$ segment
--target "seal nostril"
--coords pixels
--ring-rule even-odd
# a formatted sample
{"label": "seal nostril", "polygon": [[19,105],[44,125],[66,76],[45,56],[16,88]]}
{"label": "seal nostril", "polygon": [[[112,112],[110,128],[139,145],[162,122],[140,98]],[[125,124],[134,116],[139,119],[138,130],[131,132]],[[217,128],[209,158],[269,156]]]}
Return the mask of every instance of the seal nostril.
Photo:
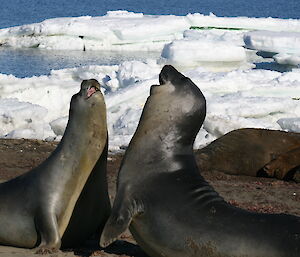
{"label": "seal nostril", "polygon": [[161,72],[159,75],[159,81],[160,85],[164,85],[166,83],[167,79],[166,75],[165,77]]}
{"label": "seal nostril", "polygon": [[164,84],[164,82],[162,78],[161,77],[160,75],[159,77],[159,84],[162,85]]}

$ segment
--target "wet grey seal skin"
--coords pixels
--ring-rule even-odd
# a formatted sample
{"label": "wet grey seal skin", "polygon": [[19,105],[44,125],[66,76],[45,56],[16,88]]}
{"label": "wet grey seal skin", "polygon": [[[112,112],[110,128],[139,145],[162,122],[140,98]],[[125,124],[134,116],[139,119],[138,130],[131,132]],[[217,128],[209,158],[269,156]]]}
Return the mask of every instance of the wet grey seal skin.
{"label": "wet grey seal skin", "polygon": [[108,145],[107,143],[101,155],[93,169],[77,201],[68,225],[62,238],[62,248],[78,247],[97,232],[97,237],[98,239],[109,216],[111,208],[109,199],[106,173],[107,163],[107,151]]}
{"label": "wet grey seal skin", "polygon": [[61,244],[68,246],[76,244],[84,239],[104,224],[110,212],[110,205],[107,191],[106,176],[107,133],[106,120],[106,109],[104,99],[101,93],[99,83],[95,80],[87,80],[82,82],[80,91],[72,97],[70,106],[69,119],[63,138],[53,153],[40,165],[27,173],[4,183],[0,184],[0,244],[28,248],[38,247],[41,251],[49,249],[59,249]]}
{"label": "wet grey seal skin", "polygon": [[[295,156],[294,160],[296,161],[297,154],[292,152],[296,149],[300,147],[300,133],[296,133],[273,130],[248,128],[246,129],[240,129],[232,131],[217,139],[205,147],[196,152],[199,167],[201,171],[208,171],[213,170],[235,175],[262,176],[267,176],[274,177],[278,179],[285,179],[290,169],[287,164],[283,170],[279,166],[288,155]],[[267,166],[272,160],[276,161],[271,165]],[[298,155],[298,165],[300,165],[300,158]],[[293,175],[288,178],[293,180]]]}
{"label": "wet grey seal skin", "polygon": [[200,174],[197,167],[193,151],[193,143],[205,117],[206,111],[206,105],[205,98],[197,87],[189,78],[185,77],[171,66],[165,66],[160,73],[160,86],[152,86],[150,95],[145,106],[137,129],[130,143],[123,160],[118,177],[118,188],[111,215],[104,228],[100,241],[100,246],[106,246],[115,240],[128,227],[138,243],[147,254],[152,257],[245,257],[300,257],[300,218],[295,216],[280,214],[260,214],[246,211],[235,207],[224,201],[204,179]]}

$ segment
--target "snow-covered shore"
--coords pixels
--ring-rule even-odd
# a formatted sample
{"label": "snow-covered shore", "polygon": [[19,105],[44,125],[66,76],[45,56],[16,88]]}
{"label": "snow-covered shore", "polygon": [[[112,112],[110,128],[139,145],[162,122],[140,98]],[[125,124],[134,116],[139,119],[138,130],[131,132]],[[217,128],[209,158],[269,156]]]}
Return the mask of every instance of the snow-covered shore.
{"label": "snow-covered shore", "polygon": [[[300,26],[300,20],[290,19],[258,18],[236,17],[218,17],[212,14],[204,15],[197,13],[184,16],[164,15],[147,15],[125,11],[110,11],[105,16],[93,17],[89,16],[49,19],[39,23],[29,24],[10,28],[0,29],[0,45],[21,48],[25,47],[30,48],[74,50],[134,51],[161,51],[164,46],[172,42],[177,45],[177,53],[185,49],[191,61],[203,61],[202,53],[206,53],[204,59],[211,57],[216,61],[243,61],[245,57],[245,52],[241,45],[255,49],[284,54],[299,54]],[[172,58],[175,47],[172,47],[169,54],[166,48],[163,56]],[[197,56],[192,55],[195,49],[203,50]],[[193,33],[188,33],[191,28],[198,31]],[[231,58],[229,52],[234,53]],[[243,43],[243,37],[247,38]],[[225,51],[225,57],[221,53]],[[215,53],[216,48],[220,51]]]}
{"label": "snow-covered shore", "polygon": [[[161,51],[161,58],[145,62],[129,61],[116,65],[102,66],[98,65],[58,70],[53,70],[50,75],[26,78],[18,78],[11,75],[0,74],[0,137],[23,138],[54,139],[59,140],[63,133],[68,117],[69,102],[72,95],[77,92],[83,79],[95,78],[101,83],[106,102],[110,142],[110,149],[115,150],[128,143],[135,130],[144,104],[152,84],[158,84],[158,74],[165,63],[171,63],[187,76],[191,78],[204,94],[207,100],[207,117],[196,141],[195,148],[202,146],[223,134],[234,129],[246,127],[256,127],[274,129],[281,129],[300,132],[300,70],[298,65],[300,61],[300,20],[289,20],[268,18],[226,17],[217,17],[213,15],[190,14],[186,16],[154,16],[122,11],[116,11],[100,17],[56,18],[37,23],[0,30],[0,46],[5,47],[34,47],[50,49],[130,51]],[[290,71],[282,73],[275,71],[253,69],[253,62],[261,61],[262,57],[255,55],[257,51],[269,52],[278,63],[289,64],[295,68]]]}
{"label": "snow-covered shore", "polygon": [[[108,123],[111,149],[117,149],[121,146],[127,145],[136,128],[143,106],[149,94],[151,84],[158,84],[158,75],[162,66],[153,61],[146,63],[132,61],[125,62],[118,66],[92,66],[54,71],[48,76],[44,76],[20,79],[10,75],[0,75],[0,121],[1,125],[0,134],[7,137],[18,138],[60,139],[66,125],[70,99],[72,95],[78,91],[82,79],[96,78],[102,85],[107,107]],[[300,132],[299,116],[300,110],[299,100],[300,96],[300,69],[295,69],[291,72],[281,73],[275,71],[253,70],[237,70],[229,72],[221,72],[215,73],[200,68],[184,71],[185,76],[190,77],[203,92],[207,100],[208,107],[206,120],[194,147],[199,147],[231,130],[244,127],[257,127],[275,129],[284,129]]]}

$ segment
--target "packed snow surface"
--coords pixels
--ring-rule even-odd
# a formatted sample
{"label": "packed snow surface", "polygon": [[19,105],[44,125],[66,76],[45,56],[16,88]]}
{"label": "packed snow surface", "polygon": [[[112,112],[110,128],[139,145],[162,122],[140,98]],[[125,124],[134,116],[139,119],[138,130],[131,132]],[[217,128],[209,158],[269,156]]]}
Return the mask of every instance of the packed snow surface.
{"label": "packed snow surface", "polygon": [[[121,11],[110,11],[105,16],[93,17],[89,16],[49,19],[42,22],[2,29],[0,31],[0,45],[18,48],[29,48],[75,50],[80,50],[84,51],[93,50],[120,51],[163,51],[162,56],[180,65],[187,65],[194,66],[210,58],[212,62],[247,62],[244,46],[257,50],[272,51],[283,54],[297,54],[297,58],[290,56],[282,62],[298,63],[299,49],[300,20],[290,19],[233,17],[218,17],[213,14],[205,15],[197,13],[184,16],[164,15],[147,15],[119,10]],[[199,31],[193,35],[189,32],[191,28]],[[185,59],[181,59],[183,50],[186,50]],[[245,35],[245,44],[242,40]]]}
{"label": "packed snow surface", "polygon": [[[300,52],[299,48],[300,20],[266,18],[228,17],[217,17],[213,15],[191,14],[184,16],[154,16],[124,11],[116,11],[100,17],[59,18],[46,20],[40,23],[26,25],[0,30],[0,46],[5,47],[35,47],[49,49],[61,49],[127,51],[161,51],[161,58],[144,62],[136,61],[127,61],[117,65],[98,65],[56,70],[52,70],[51,74],[37,77],[19,78],[10,75],[0,74],[0,137],[15,138],[32,138],[52,140],[59,140],[62,136],[68,120],[69,103],[72,95],[78,92],[82,80],[94,78],[100,82],[106,100],[109,135],[109,146],[111,150],[117,150],[128,144],[137,126],[144,105],[149,93],[151,85],[159,83],[158,74],[165,63],[172,64],[182,73],[192,79],[205,95],[207,102],[207,116],[196,140],[195,148],[201,147],[227,132],[235,129],[249,127],[275,129],[300,132],[300,67]],[[293,65],[294,69],[281,73],[276,71],[252,69],[262,58],[256,55],[257,51],[270,52],[277,63]]]}
{"label": "packed snow surface", "polygon": [[253,31],[245,34],[244,39],[246,47],[260,51],[273,53],[276,54],[274,58],[278,63],[283,64],[288,64],[295,65],[300,64],[300,32],[285,32],[263,31]]}
{"label": "packed snow surface", "polygon": [[[59,140],[63,134],[68,118],[69,103],[72,95],[79,91],[81,80],[95,78],[101,83],[106,102],[110,143],[110,149],[116,150],[128,144],[137,126],[142,109],[149,94],[150,86],[158,83],[158,74],[163,66],[150,59],[147,63],[135,61],[125,62],[118,66],[90,66],[52,71],[52,75],[19,79],[11,75],[0,75],[0,112],[1,136],[11,138],[35,138],[51,140],[55,139]],[[228,72],[211,72],[201,68],[196,68],[183,71],[203,92],[207,100],[207,115],[203,126],[196,141],[195,148],[200,147],[231,130],[246,127],[277,129],[282,129],[294,131],[299,131],[300,95],[300,69],[295,69],[291,72],[281,73],[275,71],[253,70],[236,70]]]}

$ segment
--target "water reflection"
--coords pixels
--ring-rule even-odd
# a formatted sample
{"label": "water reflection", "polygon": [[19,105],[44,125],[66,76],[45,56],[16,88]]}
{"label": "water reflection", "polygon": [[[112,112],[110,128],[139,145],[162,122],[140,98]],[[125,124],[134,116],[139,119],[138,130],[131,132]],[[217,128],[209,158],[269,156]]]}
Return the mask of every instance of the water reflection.
{"label": "water reflection", "polygon": [[12,74],[19,78],[51,74],[50,73],[51,70],[56,69],[70,68],[89,65],[117,65],[124,61],[128,61],[135,60],[144,61],[150,58],[155,59],[159,58],[160,54],[159,52],[115,52],[93,51],[71,51],[55,50],[33,49],[24,49],[0,48],[0,73],[7,74]]}
{"label": "water reflection", "polygon": [[[0,73],[5,74],[11,74],[20,78],[44,75],[50,75],[51,70],[55,70],[67,68],[71,68],[89,65],[117,65],[125,61],[133,61],[131,60],[145,61],[148,59],[158,59],[160,56],[160,52],[135,52],[131,51],[123,52],[89,51],[72,51],[35,49],[19,49],[0,47]],[[290,71],[296,66],[281,65],[276,62],[267,56],[269,58],[265,58],[259,63],[255,63],[255,69],[271,70],[275,71],[284,72]],[[204,64],[203,67],[207,67]]]}

